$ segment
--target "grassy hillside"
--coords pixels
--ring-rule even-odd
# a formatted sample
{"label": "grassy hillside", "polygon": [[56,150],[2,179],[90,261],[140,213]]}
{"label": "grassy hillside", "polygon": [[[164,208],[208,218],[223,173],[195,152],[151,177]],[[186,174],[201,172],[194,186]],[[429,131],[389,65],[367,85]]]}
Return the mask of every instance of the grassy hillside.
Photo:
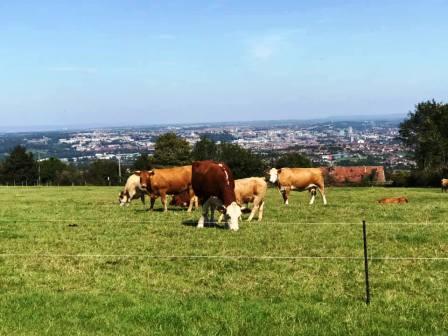
{"label": "grassy hillside", "polygon": [[[318,335],[338,334],[369,335],[444,335],[448,329],[448,260],[380,259],[384,257],[448,257],[448,195],[432,189],[332,188],[328,190],[329,205],[324,208],[320,198],[313,207],[307,206],[308,194],[293,193],[288,207],[282,205],[279,193],[273,189],[269,190],[263,222],[242,223],[237,233],[215,227],[199,230],[194,227],[201,212],[189,214],[177,207],[168,213],[144,211],[138,200],[127,208],[119,208],[117,200],[119,188],[82,187],[52,188],[2,188],[0,192],[0,334],[55,335],[89,334],[168,335],[288,335],[295,334]],[[360,258],[344,259],[338,257],[362,257],[362,218],[368,222],[372,301],[370,307],[364,304],[363,262]],[[374,201],[382,197],[407,195],[411,203],[404,205],[379,205]],[[269,259],[261,257],[326,257],[322,259]],[[155,208],[162,209],[158,200]]]}

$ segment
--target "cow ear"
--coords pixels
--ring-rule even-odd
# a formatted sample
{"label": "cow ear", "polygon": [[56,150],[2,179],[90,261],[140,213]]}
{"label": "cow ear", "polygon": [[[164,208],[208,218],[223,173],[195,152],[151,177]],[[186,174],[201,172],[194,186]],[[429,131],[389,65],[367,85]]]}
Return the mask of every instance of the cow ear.
{"label": "cow ear", "polygon": [[222,205],[218,207],[217,210],[222,213],[225,214],[226,214],[226,207],[223,205]]}
{"label": "cow ear", "polygon": [[280,174],[282,169],[280,167],[278,170],[277,168],[277,173]]}
{"label": "cow ear", "polygon": [[134,175],[140,176],[141,175],[141,171],[134,171]]}
{"label": "cow ear", "polygon": [[156,175],[155,174],[154,170],[151,170],[148,172],[150,176]]}

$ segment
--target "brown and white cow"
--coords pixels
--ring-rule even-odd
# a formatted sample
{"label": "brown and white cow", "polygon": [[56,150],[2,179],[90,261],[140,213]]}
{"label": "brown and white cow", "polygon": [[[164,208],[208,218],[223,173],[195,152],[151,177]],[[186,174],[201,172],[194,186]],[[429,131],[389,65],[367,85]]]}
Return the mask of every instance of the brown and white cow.
{"label": "brown and white cow", "polygon": [[119,203],[121,207],[125,205],[129,206],[131,200],[140,198],[144,206],[145,204],[145,195],[149,195],[147,191],[142,189],[140,184],[140,180],[139,176],[132,175],[128,178],[123,190],[119,193]]}
{"label": "brown and white cow", "polygon": [[179,194],[186,191],[189,193],[190,197],[188,212],[191,212],[194,201],[194,194],[192,186],[192,165],[186,166],[158,169],[154,169],[150,171],[136,171],[134,174],[140,177],[141,188],[148,191],[151,195],[151,205],[150,209],[153,209],[154,204],[156,197],[160,196],[165,211],[167,211],[166,195],[172,195]]}
{"label": "brown and white cow", "polygon": [[441,180],[441,184],[442,192],[447,192],[448,188],[448,179],[444,178]]}
{"label": "brown and white cow", "polygon": [[316,188],[319,190],[322,196],[324,205],[328,204],[325,195],[324,178],[323,171],[319,168],[279,168],[281,169],[272,168],[269,172],[269,182],[276,184],[283,197],[284,204],[288,205],[288,199],[290,191],[295,189],[302,190],[309,190],[312,196],[309,205],[313,204],[316,196]]}
{"label": "brown and white cow", "polygon": [[[267,184],[264,178],[256,177],[252,177],[248,178],[239,179],[235,180],[235,195],[237,204],[244,210],[243,206],[249,203],[254,203],[251,213],[247,221],[251,221],[258,211],[258,221],[261,221],[263,217],[264,201],[267,190]],[[219,220],[219,223],[221,220],[222,214]]]}
{"label": "brown and white cow", "polygon": [[225,214],[226,220],[230,230],[238,231],[239,227],[238,221],[241,216],[241,209],[236,202],[235,191],[235,183],[232,173],[226,164],[209,160],[192,162],[192,185],[195,194],[198,198],[203,207],[202,215],[198,222],[197,228],[203,228],[206,220],[208,220],[208,213],[211,209],[211,215],[210,220],[213,221],[214,210],[217,209]]}

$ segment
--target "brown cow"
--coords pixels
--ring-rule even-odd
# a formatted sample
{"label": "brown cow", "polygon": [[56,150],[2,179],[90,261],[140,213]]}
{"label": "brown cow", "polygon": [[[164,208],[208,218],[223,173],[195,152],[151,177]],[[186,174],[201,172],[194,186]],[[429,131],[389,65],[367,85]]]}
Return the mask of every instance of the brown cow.
{"label": "brown cow", "polygon": [[324,205],[327,204],[324,187],[324,178],[322,170],[319,168],[283,168],[279,169],[273,168],[269,172],[269,181],[277,185],[283,197],[284,204],[288,206],[288,198],[290,191],[295,189],[304,190],[309,190],[312,196],[309,203],[310,205],[314,203],[316,192],[316,188],[319,190],[322,196]]}
{"label": "brown cow", "polygon": [[203,207],[202,215],[198,222],[197,228],[203,228],[205,220],[208,220],[208,211],[211,210],[211,221],[213,221],[214,210],[217,209],[225,214],[230,230],[238,231],[239,227],[238,221],[241,215],[241,209],[236,202],[235,193],[235,183],[232,173],[226,164],[208,160],[204,161],[197,161],[192,164],[192,183],[193,189]]}
{"label": "brown cow", "polygon": [[409,202],[407,198],[403,196],[399,197],[391,198],[383,198],[379,200],[378,199],[378,203],[383,204],[402,204],[407,203]]}
{"label": "brown cow", "polygon": [[[176,206],[184,207],[188,207],[190,202],[190,192],[187,190],[179,194],[174,195],[173,194],[170,202],[169,205]],[[194,207],[198,209],[198,201],[196,195],[194,198]]]}
{"label": "brown cow", "polygon": [[140,176],[141,189],[146,189],[153,197],[151,197],[151,205],[150,209],[153,209],[154,202],[156,197],[160,196],[165,211],[167,211],[166,195],[173,195],[181,193],[185,191],[189,192],[190,196],[190,200],[188,212],[191,212],[194,201],[194,194],[191,183],[192,173],[192,166],[182,166],[178,167],[159,169],[154,169],[150,171],[137,171],[133,174]]}
{"label": "brown cow", "polygon": [[448,179],[444,178],[441,181],[442,192],[447,192],[448,188]]}
{"label": "brown cow", "polygon": [[[262,220],[263,215],[264,201],[267,190],[267,184],[264,178],[256,177],[252,177],[248,178],[239,179],[235,180],[235,192],[236,200],[237,204],[241,207],[245,204],[254,203],[254,206],[249,217],[246,221],[251,221],[258,210],[258,221]],[[219,221],[221,221],[221,215]]]}

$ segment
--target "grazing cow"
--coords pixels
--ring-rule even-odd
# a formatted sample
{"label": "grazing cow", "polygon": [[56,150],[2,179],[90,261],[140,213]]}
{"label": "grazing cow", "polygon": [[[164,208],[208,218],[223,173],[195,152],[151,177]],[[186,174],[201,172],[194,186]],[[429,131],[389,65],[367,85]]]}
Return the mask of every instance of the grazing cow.
{"label": "grazing cow", "polygon": [[165,212],[167,211],[166,195],[172,195],[179,194],[186,191],[189,193],[190,197],[188,212],[191,212],[194,201],[194,195],[191,183],[192,175],[192,166],[182,166],[178,167],[159,169],[154,169],[150,171],[136,171],[134,174],[140,177],[141,188],[147,190],[151,195],[151,205],[150,209],[153,209],[153,207],[156,197],[160,196]]}
{"label": "grazing cow", "polygon": [[448,179],[444,178],[441,180],[441,184],[442,192],[447,192],[448,188]]}
{"label": "grazing cow", "polygon": [[[169,204],[173,206],[188,207],[190,202],[190,192],[187,190],[179,194],[173,195]],[[195,195],[194,200],[194,207],[197,208],[199,207],[197,198]]]}
{"label": "grazing cow", "polygon": [[378,199],[378,203],[383,204],[402,204],[407,203],[409,202],[407,198],[403,196],[399,197],[391,198],[383,198],[379,200]]}
{"label": "grazing cow", "polygon": [[214,210],[216,209],[225,214],[226,219],[230,229],[236,231],[240,228],[238,221],[241,215],[241,209],[236,202],[235,191],[235,184],[233,176],[229,168],[226,164],[208,160],[204,161],[197,161],[192,164],[192,183],[193,189],[203,207],[202,215],[198,222],[197,228],[203,228],[205,220],[208,220],[208,211],[211,210],[211,221],[213,221]]}
{"label": "grazing cow", "polygon": [[283,197],[284,204],[288,206],[288,197],[291,190],[297,189],[310,191],[312,196],[309,205],[313,204],[317,193],[315,189],[319,190],[322,196],[324,205],[327,204],[324,187],[324,178],[322,170],[319,168],[283,168],[279,169],[273,168],[269,172],[269,181],[277,185]]}
{"label": "grazing cow", "polygon": [[[244,209],[242,205],[246,204],[246,208],[248,203],[254,203],[254,206],[249,217],[246,221],[251,221],[255,215],[258,210],[258,221],[262,220],[263,215],[264,201],[267,190],[267,184],[264,178],[256,177],[251,177],[249,178],[239,179],[235,180],[235,195],[237,204]],[[220,222],[223,215],[221,215],[219,221]]]}
{"label": "grazing cow", "polygon": [[121,207],[125,205],[129,206],[131,200],[135,199],[140,198],[144,206],[145,204],[145,194],[149,194],[141,188],[140,182],[140,178],[135,175],[131,175],[127,180],[124,189],[120,192],[119,197],[119,203]]}

